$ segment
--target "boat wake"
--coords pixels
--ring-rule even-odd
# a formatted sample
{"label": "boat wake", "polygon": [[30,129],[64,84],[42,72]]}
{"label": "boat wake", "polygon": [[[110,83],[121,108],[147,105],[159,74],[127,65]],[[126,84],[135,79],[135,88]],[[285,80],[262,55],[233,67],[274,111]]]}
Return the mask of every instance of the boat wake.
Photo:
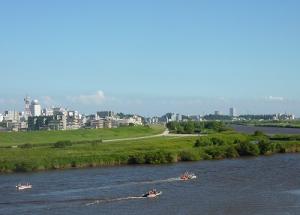
{"label": "boat wake", "polygon": [[179,178],[181,177],[177,177],[175,178],[163,179],[159,180],[147,181],[140,182],[136,182],[128,183],[129,184],[151,184],[162,183],[166,183],[178,181],[182,180]]}
{"label": "boat wake", "polygon": [[118,201],[130,200],[137,199],[145,199],[148,197],[141,197],[133,196],[130,196],[126,197],[118,198],[108,199],[96,200],[92,202],[84,204],[87,206],[90,206],[95,204],[106,203]]}
{"label": "boat wake", "polygon": [[124,183],[112,185],[103,186],[86,188],[72,189],[59,191],[55,191],[46,193],[35,194],[35,196],[39,196],[56,195],[66,194],[82,192],[98,190],[103,190],[115,188],[119,188],[129,186],[138,185],[155,184],[164,183],[168,183],[182,180],[179,178],[181,177],[175,177],[177,178],[172,178],[156,180],[142,181],[138,182],[138,181]]}
{"label": "boat wake", "polygon": [[294,195],[300,195],[300,189],[295,189],[293,190],[285,191],[285,193],[293,194]]}
{"label": "boat wake", "polygon": [[128,186],[136,185],[153,184],[164,183],[168,183],[176,181],[180,181],[181,180],[180,177],[175,177],[177,178],[172,178],[156,180],[142,181],[136,181],[124,183],[114,185],[102,186],[95,188],[89,188],[84,190],[104,189],[107,189],[123,187]]}
{"label": "boat wake", "polygon": [[68,199],[60,200],[36,200],[24,201],[6,202],[0,202],[0,205],[13,205],[32,204],[39,204],[37,205],[46,204],[65,203],[67,203],[90,202],[85,204],[87,206],[95,204],[112,202],[117,201],[127,200],[134,199],[143,199],[148,197],[128,196],[130,197],[115,198],[107,199],[89,198]]}

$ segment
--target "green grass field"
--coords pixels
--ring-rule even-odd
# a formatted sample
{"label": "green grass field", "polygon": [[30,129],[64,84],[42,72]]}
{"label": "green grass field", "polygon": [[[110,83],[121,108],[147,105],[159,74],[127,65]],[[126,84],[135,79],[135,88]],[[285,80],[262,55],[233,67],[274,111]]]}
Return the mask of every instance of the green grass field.
{"label": "green grass field", "polygon": [[[127,141],[94,144],[88,143],[77,144],[63,148],[56,148],[46,145],[39,145],[41,146],[26,149],[22,148],[4,148],[0,150],[0,172],[21,171],[27,171],[51,169],[59,169],[75,167],[98,166],[127,164],[131,156],[138,156],[146,153],[156,155],[158,151],[176,154],[178,151],[186,149],[193,149],[193,145],[197,137],[188,138],[174,137],[157,137],[148,139]],[[166,163],[168,162],[156,161],[154,159],[153,163]]]}
{"label": "green grass field", "polygon": [[[9,147],[0,149],[0,172],[23,172],[54,169],[89,167],[115,165],[138,164],[155,164],[174,163],[180,161],[193,161],[213,159],[235,158],[241,156],[257,156],[262,152],[258,145],[250,143],[256,137],[243,134],[239,134],[231,132],[226,133],[212,134],[200,138],[218,139],[223,141],[215,145],[209,145],[205,146],[201,145],[196,147],[195,144],[199,137],[155,137],[147,139],[119,141],[107,143],[95,142],[82,142],[61,147],[56,147],[52,144],[38,144],[34,145],[29,148],[15,148]],[[273,142],[268,143],[269,147],[263,154],[267,154],[291,152],[300,152],[300,141],[282,140],[272,140]],[[239,145],[239,143],[248,143],[244,144]]]}
{"label": "green grass field", "polygon": [[85,141],[115,139],[122,138],[137,137],[153,135],[162,133],[166,129],[162,126],[153,126],[149,127],[139,126],[133,127],[123,127],[111,129],[85,129],[65,131],[46,131],[24,132],[4,132],[0,133],[0,147],[8,146],[12,146],[29,143],[33,144],[54,143],[58,141],[67,141],[65,140],[74,141]]}

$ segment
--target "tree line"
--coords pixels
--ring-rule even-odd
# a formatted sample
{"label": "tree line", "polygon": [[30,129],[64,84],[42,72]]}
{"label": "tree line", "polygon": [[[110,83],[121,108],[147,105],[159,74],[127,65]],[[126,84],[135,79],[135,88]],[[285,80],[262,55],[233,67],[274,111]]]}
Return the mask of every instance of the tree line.
{"label": "tree line", "polygon": [[171,121],[173,122],[168,122],[166,125],[170,132],[181,134],[185,134],[202,133],[209,131],[220,132],[230,130],[230,128],[226,126],[224,122],[218,121],[191,121],[181,122]]}

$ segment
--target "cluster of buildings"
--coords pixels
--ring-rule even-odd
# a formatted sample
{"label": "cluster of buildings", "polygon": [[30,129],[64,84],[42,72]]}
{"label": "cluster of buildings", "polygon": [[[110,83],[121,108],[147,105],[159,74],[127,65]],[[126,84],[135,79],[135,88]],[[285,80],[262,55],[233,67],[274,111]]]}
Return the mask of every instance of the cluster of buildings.
{"label": "cluster of buildings", "polygon": [[279,114],[259,115],[238,115],[236,109],[232,106],[229,110],[228,114],[222,114],[222,112],[217,110],[212,114],[202,115],[183,115],[176,113],[168,113],[160,117],[155,117],[145,118],[145,122],[149,124],[167,123],[172,121],[176,121],[178,122],[191,120],[194,121],[203,121],[216,120],[220,121],[224,120],[231,121],[255,120],[295,120],[295,115],[291,114],[283,114],[277,113]]}
{"label": "cluster of buildings", "polygon": [[137,125],[143,125],[143,119],[141,116],[133,115],[117,114],[112,111],[100,111],[95,114],[87,115],[82,114],[77,111],[68,109],[61,107],[42,108],[38,100],[32,100],[31,102],[29,96],[24,99],[25,106],[24,111],[20,112],[13,110],[8,110],[1,114],[0,115],[0,120],[1,126],[0,130],[13,131],[24,131],[47,130],[72,130],[82,128],[114,128],[122,126]]}
{"label": "cluster of buildings", "polygon": [[13,110],[8,110],[1,114],[0,115],[0,130],[11,131],[24,131],[47,130],[70,130],[82,128],[90,128],[94,129],[103,128],[116,128],[122,126],[150,124],[164,124],[172,121],[176,121],[178,122],[191,120],[195,121],[218,120],[294,120],[295,116],[291,114],[252,115],[237,115],[235,108],[231,107],[227,115],[223,114],[219,111],[215,111],[213,114],[203,115],[184,115],[177,113],[167,113],[162,116],[160,116],[145,118],[137,115],[118,113],[111,111],[99,111],[94,114],[88,115],[82,114],[77,111],[68,109],[61,107],[42,108],[42,107],[38,100],[31,100],[28,96],[24,100],[24,111],[20,112]]}
{"label": "cluster of buildings", "polygon": [[240,115],[239,118],[241,120],[257,120],[261,121],[266,120],[278,121],[281,120],[295,120],[295,115],[291,114],[286,114],[277,113],[279,114],[275,114],[259,115]]}

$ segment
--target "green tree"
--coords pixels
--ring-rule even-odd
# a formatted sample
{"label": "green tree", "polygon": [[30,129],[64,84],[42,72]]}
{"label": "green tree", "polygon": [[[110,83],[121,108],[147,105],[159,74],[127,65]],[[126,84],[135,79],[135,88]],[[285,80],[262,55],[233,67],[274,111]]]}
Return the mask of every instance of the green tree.
{"label": "green tree", "polygon": [[190,134],[194,133],[195,128],[194,123],[195,122],[189,121],[185,124],[184,128],[184,132],[188,134]]}
{"label": "green tree", "polygon": [[258,145],[261,154],[265,154],[271,149],[271,145],[269,140],[267,139],[261,139],[260,141],[259,139]]}

